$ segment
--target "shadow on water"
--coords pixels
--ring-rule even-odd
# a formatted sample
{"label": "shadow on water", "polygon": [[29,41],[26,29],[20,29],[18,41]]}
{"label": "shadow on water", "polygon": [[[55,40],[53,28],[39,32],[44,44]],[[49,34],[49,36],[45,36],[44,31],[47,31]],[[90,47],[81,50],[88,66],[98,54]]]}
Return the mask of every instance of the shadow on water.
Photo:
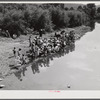
{"label": "shadow on water", "polygon": [[96,21],[98,23],[100,22],[97,20],[90,20],[92,21],[88,21],[86,25],[87,26],[91,27],[90,28],[90,31],[93,31],[95,29],[95,25]]}
{"label": "shadow on water", "polygon": [[[40,73],[40,69],[38,68],[43,67],[50,67],[50,61],[53,61],[55,57],[56,58],[59,58],[69,53],[70,52],[74,51],[75,49],[75,44],[73,43],[71,44],[70,45],[65,47],[66,48],[61,49],[59,53],[54,53],[49,55],[45,57],[41,57],[33,61],[30,66],[33,73],[33,74]],[[25,67],[20,70],[19,70],[13,74],[21,81],[22,81],[22,77],[25,76],[25,72],[27,71],[27,67],[30,67],[28,66]]]}
{"label": "shadow on water", "polygon": [[95,28],[95,22],[97,21],[90,21],[88,24],[88,25],[91,29],[92,32]]}

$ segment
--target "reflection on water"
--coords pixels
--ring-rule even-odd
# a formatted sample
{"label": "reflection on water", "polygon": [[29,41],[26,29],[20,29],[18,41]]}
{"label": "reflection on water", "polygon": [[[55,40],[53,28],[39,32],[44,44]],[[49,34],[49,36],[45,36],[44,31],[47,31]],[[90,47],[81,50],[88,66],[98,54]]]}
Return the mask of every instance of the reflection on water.
{"label": "reflection on water", "polygon": [[91,29],[92,32],[95,28],[95,21],[90,21],[88,24],[88,25]]}
{"label": "reflection on water", "polygon": [[[42,67],[49,67],[50,63],[50,61],[54,60],[54,58],[58,58],[63,56],[69,53],[70,52],[74,51],[75,49],[75,44],[73,43],[71,44],[70,45],[65,47],[66,48],[62,48],[62,49],[59,53],[55,53],[51,54],[46,57],[42,57],[37,59],[32,62],[30,66],[32,70],[33,74],[37,73],[41,73],[40,72],[39,68]],[[27,66],[14,73],[15,76],[21,81],[22,81],[22,76],[25,76],[25,72],[27,71]]]}
{"label": "reflection on water", "polygon": [[22,76],[21,75],[25,76],[25,71],[27,71],[27,69],[28,68],[24,67],[22,69],[14,73],[17,78],[21,81],[22,81]]}

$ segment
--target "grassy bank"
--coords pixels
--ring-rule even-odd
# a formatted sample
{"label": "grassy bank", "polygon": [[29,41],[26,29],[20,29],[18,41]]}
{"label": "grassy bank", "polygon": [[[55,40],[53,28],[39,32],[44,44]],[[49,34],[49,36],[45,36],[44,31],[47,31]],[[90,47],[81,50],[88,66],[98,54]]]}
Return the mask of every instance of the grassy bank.
{"label": "grassy bank", "polygon": [[[8,38],[0,37],[0,45],[1,43],[0,48],[0,76],[4,76],[8,75],[11,71],[9,66],[10,64],[14,64],[14,60],[12,56],[13,56],[13,51],[12,53],[13,47],[16,47],[18,50],[18,48],[22,48],[22,52],[25,53],[26,50],[27,52],[29,44],[28,41],[29,35],[26,36],[22,35],[20,37],[15,40],[14,40],[10,38]],[[74,28],[75,30],[75,36],[76,40],[80,39],[86,32],[90,31],[90,27],[86,26],[82,26]],[[50,33],[43,35],[43,38],[49,38],[49,37],[54,35],[54,32]],[[68,32],[73,29],[71,28],[66,28],[65,30]],[[31,37],[34,38],[34,36]]]}

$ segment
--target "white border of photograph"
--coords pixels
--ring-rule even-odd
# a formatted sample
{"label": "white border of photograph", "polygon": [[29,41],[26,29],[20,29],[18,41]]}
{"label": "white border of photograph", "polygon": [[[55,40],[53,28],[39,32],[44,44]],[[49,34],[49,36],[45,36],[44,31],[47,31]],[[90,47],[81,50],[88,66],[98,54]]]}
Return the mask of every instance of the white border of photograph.
{"label": "white border of photograph", "polygon": [[[67,91],[63,90],[65,91],[61,90],[35,90],[37,91],[33,90],[0,90],[0,99],[48,99],[46,98],[51,99],[57,98],[55,99],[60,98],[58,99],[63,98],[67,99],[71,98],[69,99],[81,98],[85,98],[83,99],[88,98],[86,99],[91,98],[100,98],[100,91],[96,90],[91,91],[89,90],[80,90],[82,91],[78,90],[65,90]],[[100,1],[39,1],[35,2],[34,0],[34,2],[30,1],[0,1],[0,3],[34,3],[32,4],[37,3],[82,3],[80,4],[95,3],[97,5],[99,5],[100,3]],[[80,83],[81,85],[81,82]]]}

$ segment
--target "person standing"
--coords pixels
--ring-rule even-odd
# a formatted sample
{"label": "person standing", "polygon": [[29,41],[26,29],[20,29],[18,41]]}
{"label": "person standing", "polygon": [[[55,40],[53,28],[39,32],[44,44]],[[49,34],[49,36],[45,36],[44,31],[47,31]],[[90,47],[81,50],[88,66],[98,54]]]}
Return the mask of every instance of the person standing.
{"label": "person standing", "polygon": [[6,30],[7,36],[10,37],[10,34],[8,30]]}
{"label": "person standing", "polygon": [[25,64],[26,64],[25,57],[24,53],[23,55],[22,53],[22,65]]}
{"label": "person standing", "polygon": [[39,32],[39,36],[42,37],[43,33],[43,29],[40,29]]}
{"label": "person standing", "polygon": [[13,52],[15,58],[16,56],[16,48],[14,46]]}
{"label": "person standing", "polygon": [[32,44],[31,37],[32,36],[29,36],[29,46],[30,48]]}
{"label": "person standing", "polygon": [[21,48],[19,48],[19,50],[17,51],[19,58],[21,55]]}

